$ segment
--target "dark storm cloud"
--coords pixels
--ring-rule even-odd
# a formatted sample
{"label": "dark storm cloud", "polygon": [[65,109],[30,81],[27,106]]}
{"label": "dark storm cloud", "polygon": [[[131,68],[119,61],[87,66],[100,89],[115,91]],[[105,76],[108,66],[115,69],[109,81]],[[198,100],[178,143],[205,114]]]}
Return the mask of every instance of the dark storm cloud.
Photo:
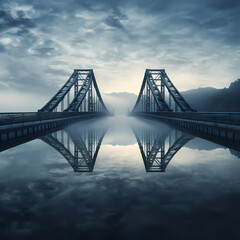
{"label": "dark storm cloud", "polygon": [[[162,66],[176,73],[181,72],[193,73],[186,82],[182,77],[179,81],[183,81],[183,88],[191,88],[206,84],[219,86],[216,80],[220,79],[223,86],[223,82],[232,81],[238,73],[239,60],[236,55],[240,46],[240,2],[232,0],[228,1],[206,0],[200,1],[152,0],[146,1],[142,0],[130,1],[125,0],[119,1],[76,0],[28,1],[0,1],[0,52],[7,55],[0,58],[3,62],[0,74],[0,82],[7,78],[9,83],[3,86],[14,86],[22,90],[36,90],[51,94],[57,90],[59,86],[64,83],[73,69],[81,66],[94,68],[99,71],[100,76],[103,80],[103,91],[118,91],[118,86],[123,91],[137,92],[136,86],[140,80],[136,78],[130,82],[123,75],[123,69],[139,70],[148,67]],[[21,68],[16,68],[15,73],[10,72],[16,64],[16,59],[21,59],[21,67],[27,71],[28,75],[22,73]],[[203,72],[199,69],[204,69],[211,78],[208,82],[204,81]],[[65,62],[56,66],[55,62]],[[228,67],[232,68],[227,75]],[[216,61],[221,61],[216,65]]]}
{"label": "dark storm cloud", "polygon": [[90,11],[109,11],[109,10],[117,8],[118,6],[122,6],[126,4],[129,1],[123,0],[124,1],[110,0],[104,0],[100,1],[98,0],[73,0],[73,5],[77,7],[86,9]]}
{"label": "dark storm cloud", "polygon": [[67,75],[68,73],[68,72],[62,69],[47,69],[46,72],[49,73],[59,75]]}
{"label": "dark storm cloud", "polygon": [[[204,39],[206,35],[211,39],[218,41],[223,41],[228,44],[235,43],[239,36],[240,29],[239,25],[240,17],[239,13],[240,9],[240,1],[225,1],[227,0],[219,1],[203,1],[199,2],[187,1],[167,1],[150,1],[143,9],[144,1],[137,1],[138,5],[141,7],[141,11],[146,12],[152,15],[156,16],[163,17],[164,21],[161,23],[159,20],[159,32],[161,32],[161,28],[171,30],[173,26],[175,30],[186,29],[190,32],[188,32],[181,36],[183,40],[189,36],[197,34]],[[171,39],[177,37],[175,33],[171,31]],[[211,31],[211,29],[221,29],[221,32]],[[156,18],[156,24],[158,21]]]}
{"label": "dark storm cloud", "polygon": [[31,28],[35,26],[35,24],[29,19],[24,17],[24,15],[22,11],[17,11],[17,17],[15,18],[14,19],[8,11],[0,10],[0,31],[2,31],[6,29],[15,27],[19,27],[23,29]]}
{"label": "dark storm cloud", "polygon": [[110,15],[110,17],[109,15],[105,21],[106,24],[113,27],[117,28],[121,28],[119,29],[123,28],[123,26],[118,17],[114,16],[115,15]]}
{"label": "dark storm cloud", "polygon": [[56,48],[58,47],[56,43],[53,41],[49,39],[45,40],[44,40],[39,44],[36,40],[35,44],[32,45],[32,54],[41,57],[46,58],[51,57],[57,54],[59,54]]}
{"label": "dark storm cloud", "polygon": [[206,22],[204,24],[207,28],[216,29],[221,28],[227,26],[228,22],[227,19],[221,18],[217,17],[219,18],[214,18],[210,19]]}
{"label": "dark storm cloud", "polygon": [[5,50],[4,46],[1,44],[0,45],[0,52],[4,52]]}
{"label": "dark storm cloud", "polygon": [[214,0],[209,2],[209,6],[210,6],[216,9],[224,10],[224,11],[226,10],[233,9],[237,7],[238,9],[239,5],[239,1],[237,0]]}
{"label": "dark storm cloud", "polygon": [[127,15],[123,13],[117,8],[116,8],[112,10],[110,15],[106,18],[105,23],[110,26],[116,28],[123,29],[124,27],[121,21],[123,20],[127,20],[128,19]]}
{"label": "dark storm cloud", "polygon": [[[86,9],[90,11],[96,11],[98,8],[99,3],[98,3],[94,1],[87,1],[83,0],[79,1],[78,0],[74,0],[73,2],[74,6],[77,6],[75,7]],[[100,5],[102,2],[101,0]]]}

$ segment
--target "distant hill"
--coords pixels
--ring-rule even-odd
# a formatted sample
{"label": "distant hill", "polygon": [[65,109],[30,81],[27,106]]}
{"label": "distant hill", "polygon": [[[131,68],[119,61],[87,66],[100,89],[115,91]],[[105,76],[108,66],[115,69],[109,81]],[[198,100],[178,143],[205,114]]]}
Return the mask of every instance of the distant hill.
{"label": "distant hill", "polygon": [[113,112],[114,110],[115,115],[125,115],[129,112],[127,111],[131,111],[137,99],[137,95],[136,95],[132,93],[124,92],[112,92],[114,93],[106,94],[102,94],[103,100],[109,110],[109,111]]}
{"label": "distant hill", "polygon": [[230,84],[229,88],[219,89],[207,87],[208,88],[201,88],[190,90],[181,93],[186,100],[191,106],[193,108],[199,111],[216,111],[237,112],[235,111],[240,112],[240,79],[238,79]]}
{"label": "distant hill", "polygon": [[[191,105],[191,107],[199,111],[210,111],[215,112],[213,111],[232,112],[240,112],[240,79],[235,80],[237,81],[232,82],[228,88],[218,89],[210,87],[194,89],[182,92],[181,93],[189,104]],[[111,112],[115,112],[116,115],[126,115],[130,111],[131,111],[137,99],[137,95],[132,93],[124,92],[115,92],[107,94],[103,94],[103,99],[106,105]]]}

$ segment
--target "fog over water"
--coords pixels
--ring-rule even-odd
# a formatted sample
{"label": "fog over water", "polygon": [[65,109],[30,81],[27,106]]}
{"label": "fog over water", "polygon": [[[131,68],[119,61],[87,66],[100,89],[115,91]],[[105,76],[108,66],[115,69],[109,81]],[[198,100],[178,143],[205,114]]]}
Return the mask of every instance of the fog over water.
{"label": "fog over water", "polygon": [[[73,168],[62,154],[41,139],[37,139],[2,152],[0,156],[0,233],[1,239],[47,239],[79,239],[79,235],[84,239],[155,239],[160,237],[164,239],[238,239],[239,235],[238,225],[239,221],[240,179],[240,159],[228,149],[221,146],[176,130],[164,124],[151,121],[143,121],[132,118],[119,117],[98,120],[71,125],[62,132],[50,134],[57,139],[67,145],[69,135],[73,141],[69,141],[69,148],[75,143],[83,142],[87,150],[95,148],[97,144],[90,146],[89,140],[92,135],[97,143],[104,134],[92,172],[85,167],[85,172],[74,172]],[[149,155],[145,152],[148,163],[144,163],[140,149],[134,134],[140,139],[143,151],[146,141],[151,150],[164,143],[166,156],[171,145],[182,141],[182,145],[170,160],[165,169],[163,158],[158,166],[154,168]],[[79,152],[79,162],[82,157]],[[152,168],[155,172],[150,172]]]}
{"label": "fog over water", "polygon": [[[0,110],[2,114],[0,142],[0,240],[142,240],[240,240],[240,157],[239,134],[232,131],[239,128],[240,96],[240,78],[239,74],[240,58],[240,0],[78,0],[0,0]],[[135,109],[135,102],[141,111],[156,112],[168,110],[188,112],[185,116],[200,130],[194,134],[166,124],[128,116]],[[211,122],[212,128],[202,128],[198,123],[204,119]],[[224,129],[224,123],[232,124],[230,132]],[[59,129],[75,119],[83,120]],[[102,117],[107,112],[116,117]],[[150,74],[150,68],[161,75]],[[218,113],[209,115],[201,112]],[[164,105],[165,100],[171,109]],[[193,111],[192,118],[187,116]],[[93,117],[98,119],[85,120]],[[185,117],[179,112],[179,117]]]}

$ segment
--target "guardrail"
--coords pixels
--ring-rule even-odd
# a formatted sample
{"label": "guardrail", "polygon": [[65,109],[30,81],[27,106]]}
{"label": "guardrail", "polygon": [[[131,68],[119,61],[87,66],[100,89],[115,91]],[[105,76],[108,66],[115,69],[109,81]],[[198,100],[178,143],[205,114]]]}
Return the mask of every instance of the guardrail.
{"label": "guardrail", "polygon": [[141,114],[159,116],[167,117],[172,118],[179,118],[183,119],[199,121],[210,122],[227,124],[240,126],[240,113],[236,112],[212,112],[214,113],[206,112],[158,112],[136,112],[136,114]]}
{"label": "guardrail", "polygon": [[3,125],[13,124],[17,123],[21,123],[30,122],[47,120],[64,118],[79,117],[89,116],[97,114],[101,115],[101,112],[97,113],[98,112],[23,112],[25,113],[17,112],[19,113],[14,112],[12,113],[0,113],[0,126]]}
{"label": "guardrail", "polygon": [[2,151],[12,147],[23,143],[44,135],[57,130],[69,124],[79,121],[84,121],[90,119],[109,115],[102,112],[40,112],[25,112],[23,113],[0,113],[0,151]]}

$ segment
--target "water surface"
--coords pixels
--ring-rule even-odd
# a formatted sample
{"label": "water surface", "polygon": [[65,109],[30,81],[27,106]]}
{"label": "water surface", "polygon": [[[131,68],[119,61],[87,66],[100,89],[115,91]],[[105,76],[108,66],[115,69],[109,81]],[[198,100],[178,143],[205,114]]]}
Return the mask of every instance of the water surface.
{"label": "water surface", "polygon": [[[164,124],[151,121],[142,121],[137,119],[117,118],[109,118],[96,121],[76,124],[49,136],[58,140],[58,146],[66,147],[72,155],[70,162],[54,147],[46,143],[46,139],[37,139],[2,152],[0,154],[0,233],[1,239],[80,239],[137,239],[240,239],[239,227],[240,215],[240,161],[238,152],[174,129]],[[100,139],[101,140],[96,158],[93,159]],[[141,145],[146,158],[144,163]],[[74,155],[79,145],[78,156]],[[174,146],[177,151],[173,152]]]}

